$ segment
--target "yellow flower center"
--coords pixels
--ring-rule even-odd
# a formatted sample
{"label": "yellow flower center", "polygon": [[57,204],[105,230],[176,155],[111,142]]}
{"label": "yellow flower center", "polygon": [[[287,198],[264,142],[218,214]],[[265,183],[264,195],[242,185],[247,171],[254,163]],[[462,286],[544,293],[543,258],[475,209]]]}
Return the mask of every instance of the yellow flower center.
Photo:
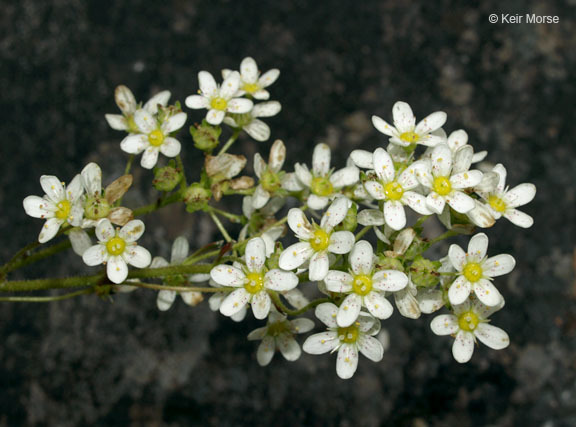
{"label": "yellow flower center", "polygon": [[387,183],[384,187],[384,191],[387,198],[395,201],[401,199],[404,193],[403,188],[400,184],[395,181]]}
{"label": "yellow flower center", "polygon": [[261,273],[251,272],[246,275],[247,281],[244,286],[247,291],[252,294],[256,294],[262,290],[264,285],[264,278]]}
{"label": "yellow flower center", "polygon": [[309,242],[311,246],[314,251],[319,252],[324,250],[328,248],[330,241],[330,237],[328,233],[322,229],[318,228],[314,233],[313,237]]}
{"label": "yellow flower center", "polygon": [[124,251],[126,246],[126,242],[121,238],[117,236],[109,240],[106,244],[106,248],[109,254],[115,256],[121,255]]}
{"label": "yellow flower center", "polygon": [[158,129],[153,131],[148,134],[148,140],[151,145],[156,147],[162,145],[164,141],[165,137],[162,131]]}
{"label": "yellow flower center", "polygon": [[245,83],[242,89],[248,93],[252,94],[256,92],[260,89],[259,85],[256,83]]}
{"label": "yellow flower center", "polygon": [[217,97],[212,99],[210,104],[213,109],[224,111],[227,107],[227,100],[221,97]]}
{"label": "yellow flower center", "polygon": [[400,139],[404,141],[413,144],[411,143],[416,143],[419,139],[420,138],[418,134],[412,131],[408,132],[405,132],[400,135]]}
{"label": "yellow flower center", "polygon": [[465,331],[472,332],[475,330],[480,322],[480,320],[476,314],[472,311],[468,311],[459,315],[458,320],[458,324],[460,329]]}
{"label": "yellow flower center", "polygon": [[482,268],[480,264],[475,262],[469,262],[464,266],[463,270],[463,274],[466,279],[471,282],[475,282],[479,281],[482,277],[483,273]]}
{"label": "yellow flower center", "polygon": [[273,193],[281,187],[281,181],[279,176],[268,169],[262,176],[260,181],[263,188],[268,192]]}
{"label": "yellow flower center", "polygon": [[433,184],[433,188],[435,192],[441,196],[445,196],[449,194],[452,190],[452,188],[449,179],[446,177],[438,177],[434,179]]}
{"label": "yellow flower center", "polygon": [[356,323],[346,328],[338,328],[338,334],[340,341],[349,344],[355,343],[357,341],[359,334],[358,325],[360,324]]}
{"label": "yellow flower center", "polygon": [[499,197],[495,195],[493,195],[488,198],[488,201],[490,205],[494,210],[498,212],[503,213],[506,211],[507,207],[506,203]]}
{"label": "yellow flower center", "polygon": [[355,276],[352,284],[354,292],[359,295],[364,296],[368,294],[372,289],[372,277],[365,275],[358,275]]}
{"label": "yellow flower center", "polygon": [[316,177],[312,179],[310,187],[313,194],[324,197],[328,196],[332,194],[334,190],[333,186],[328,177]]}
{"label": "yellow flower center", "polygon": [[55,212],[55,217],[61,220],[66,220],[69,216],[71,208],[71,204],[70,201],[66,200],[62,200],[56,205],[57,209]]}

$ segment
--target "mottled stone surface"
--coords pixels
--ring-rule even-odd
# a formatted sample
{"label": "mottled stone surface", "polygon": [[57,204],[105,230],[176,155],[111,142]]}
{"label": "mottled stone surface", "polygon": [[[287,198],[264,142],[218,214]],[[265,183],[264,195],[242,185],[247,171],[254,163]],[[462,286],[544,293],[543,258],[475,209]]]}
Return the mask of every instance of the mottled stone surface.
{"label": "mottled stone surface", "polygon": [[[281,115],[268,121],[289,148],[288,163],[309,159],[312,144],[326,140],[334,149],[334,165],[342,166],[351,148],[373,149],[385,140],[369,123],[372,113],[389,118],[392,104],[399,99],[409,101],[418,117],[443,108],[448,114],[447,130],[466,129],[477,150],[489,149],[489,160],[507,165],[510,185],[534,181],[540,191],[527,210],[537,223],[525,232],[502,220],[491,231],[491,253],[510,252],[518,259],[516,270],[496,282],[507,300],[506,308],[494,317],[494,323],[511,333],[512,345],[499,353],[480,346],[469,364],[461,367],[451,359],[449,338],[436,337],[430,331],[427,318],[412,322],[397,315],[385,322],[392,343],[380,364],[362,360],[355,378],[346,382],[335,377],[335,358],[304,356],[294,364],[277,359],[265,370],[255,363],[255,346],[244,338],[258,323],[252,319],[238,325],[209,311],[206,305],[192,310],[179,301],[168,313],[158,313],[152,291],[118,296],[113,303],[87,297],[45,305],[2,303],[0,314],[0,425],[273,425],[391,425],[566,426],[576,424],[575,194],[576,168],[575,132],[576,6],[575,1],[486,1],[474,6],[462,2],[348,1],[329,2],[139,1],[24,0],[3,2],[0,17],[0,88],[1,124],[0,227],[2,260],[37,236],[41,222],[25,216],[20,202],[27,195],[40,193],[39,175],[54,174],[67,181],[90,160],[98,160],[109,177],[121,172],[125,159],[118,146],[122,135],[108,128],[102,115],[117,111],[111,95],[116,84],[127,84],[141,100],[162,89],[170,89],[180,101],[197,89],[196,72],[237,67],[243,56],[252,55],[264,69],[279,67],[283,73],[271,92],[284,105]],[[155,253],[167,256],[171,242],[182,230],[193,244],[207,243],[216,234],[207,218],[189,216],[178,207],[147,218],[146,244]],[[23,272],[26,277],[73,274],[86,269],[72,253]],[[489,24],[488,14],[505,12],[559,15],[558,25]],[[136,168],[137,187],[126,200],[134,206],[156,196],[146,188],[152,174]],[[183,135],[185,163],[195,167],[201,159],[191,148],[191,137]],[[249,155],[270,146],[244,140],[234,150]],[[190,113],[193,122],[202,119],[199,112]]]}

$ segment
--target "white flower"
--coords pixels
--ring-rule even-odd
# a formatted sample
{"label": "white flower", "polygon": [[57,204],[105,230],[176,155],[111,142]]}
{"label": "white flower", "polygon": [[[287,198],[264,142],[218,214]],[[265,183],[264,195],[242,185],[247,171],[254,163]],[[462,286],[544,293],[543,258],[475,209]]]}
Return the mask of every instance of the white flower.
{"label": "white flower", "polygon": [[471,302],[467,300],[462,304],[453,307],[454,314],[436,316],[432,321],[430,326],[433,332],[437,335],[451,335],[456,338],[452,347],[452,353],[455,360],[460,363],[465,363],[469,361],[473,354],[476,338],[489,347],[496,350],[505,349],[509,344],[509,338],[507,333],[501,329],[490,324],[488,318],[491,314],[501,309],[504,305],[504,301],[502,298],[497,306],[490,307],[484,306],[480,301],[476,300]]}
{"label": "white flower", "polygon": [[426,199],[428,208],[435,213],[441,214],[446,203],[456,211],[460,213],[467,213],[475,207],[474,199],[467,195],[463,190],[474,186],[482,181],[482,173],[477,170],[469,170],[473,153],[471,146],[460,147],[453,158],[450,148],[445,144],[440,144],[435,147],[429,160],[425,160],[430,167],[425,170],[416,170],[420,183],[431,190]]}
{"label": "white flower", "polygon": [[278,114],[281,110],[281,104],[276,101],[270,101],[255,105],[250,112],[231,116],[226,116],[223,120],[224,123],[232,127],[242,129],[257,141],[265,141],[269,139],[271,131],[269,126],[258,118],[263,117],[272,117]]}
{"label": "white flower", "polygon": [[530,202],[535,197],[536,187],[530,183],[522,183],[510,190],[505,186],[506,180],[507,172],[502,164],[498,164],[492,170],[499,175],[499,181],[494,191],[490,192],[484,192],[478,191],[479,195],[487,202],[486,206],[497,220],[503,216],[519,227],[528,228],[533,225],[533,221],[532,217],[516,209],[516,208],[524,205]]}
{"label": "white flower", "polygon": [[254,171],[260,182],[256,188],[252,196],[252,201],[254,209],[259,209],[265,206],[270,199],[271,195],[281,188],[283,175],[281,169],[284,163],[286,156],[286,148],[284,144],[281,140],[276,140],[272,146],[270,151],[268,163],[267,165],[260,154],[256,153],[254,157]]}
{"label": "white flower", "polygon": [[[134,122],[134,114],[139,107],[131,90],[125,86],[121,85],[115,88],[115,99],[116,103],[122,112],[122,115],[110,114],[106,114],[105,117],[108,123],[113,129],[126,131],[131,133],[138,130]],[[158,104],[165,107],[171,95],[169,91],[165,90],[153,96],[142,108],[152,115],[158,114]]]}
{"label": "white flower", "polygon": [[[149,268],[156,268],[179,265],[187,258],[189,251],[189,244],[185,237],[180,236],[174,240],[172,247],[170,263],[162,257],[154,257]],[[178,293],[184,302],[191,306],[195,306],[203,300],[201,292],[178,292],[170,290],[160,290],[157,296],[157,306],[159,310],[164,311],[170,309]],[[184,282],[189,281],[193,283],[199,283],[208,281],[211,277],[207,274],[195,274],[187,277],[183,276],[174,276],[164,279],[164,283],[169,286],[182,286]]]}
{"label": "white flower", "polygon": [[421,162],[415,162],[398,174],[395,169],[394,162],[388,153],[383,148],[377,148],[373,155],[373,164],[374,170],[378,179],[369,178],[364,184],[366,190],[375,200],[384,200],[383,213],[378,224],[374,223],[370,225],[383,225],[385,221],[393,230],[400,230],[406,226],[406,217],[403,205],[407,205],[417,212],[422,215],[429,215],[432,213],[428,208],[426,202],[426,197],[414,191],[419,185],[417,174],[419,169],[425,168],[425,163]]}
{"label": "white flower", "polygon": [[159,152],[168,157],[175,157],[181,152],[181,143],[175,138],[170,136],[170,134],[180,129],[185,124],[187,116],[186,113],[181,112],[168,116],[159,124],[157,117],[143,109],[139,109],[134,114],[134,120],[137,130],[122,140],[121,145],[121,149],[130,154],[139,154],[144,151],[141,161],[141,166],[147,169],[153,168],[157,162]]}
{"label": "white flower", "polygon": [[32,217],[46,219],[46,221],[39,235],[38,240],[40,243],[44,243],[52,239],[57,233],[61,226],[65,223],[75,226],[79,226],[82,221],[83,211],[82,200],[83,190],[80,175],[76,175],[67,187],[56,176],[43,175],[40,179],[40,183],[42,188],[46,194],[42,197],[36,196],[28,196],[23,201],[23,205],[27,214]]}
{"label": "white flower", "polygon": [[238,312],[250,302],[252,310],[256,319],[263,319],[267,317],[271,306],[271,300],[267,291],[285,291],[295,288],[298,283],[298,278],[294,273],[275,269],[268,271],[265,266],[266,256],[266,249],[264,241],[260,238],[255,238],[247,242],[245,257],[246,267],[242,269],[234,266],[224,265],[219,265],[213,268],[210,274],[213,280],[222,286],[234,287],[238,288],[229,294],[220,305],[220,312],[226,316],[231,316]]}
{"label": "white flower", "polygon": [[[447,144],[450,148],[454,156],[458,150],[462,147],[467,145],[468,141],[468,135],[466,131],[461,129],[453,132],[448,136],[447,140]],[[472,164],[477,163],[481,161],[486,157],[488,151],[482,151],[473,154],[471,161]]]}
{"label": "white flower", "polygon": [[450,262],[459,275],[449,288],[448,295],[451,304],[461,304],[467,299],[472,290],[480,301],[489,307],[497,305],[502,297],[499,291],[491,282],[492,278],[506,274],[512,271],[515,265],[515,259],[510,254],[502,254],[487,258],[488,237],[483,233],[478,233],[470,239],[467,252],[454,243],[450,246],[448,255]]}
{"label": "white flower", "polygon": [[[222,303],[229,294],[228,292],[216,292],[209,298],[208,302],[210,309],[215,312],[219,310]],[[245,305],[242,309],[230,317],[233,321],[237,322],[241,322],[246,317],[247,311],[247,306]],[[210,286],[217,287],[222,287],[211,278],[210,278],[209,282]],[[241,264],[238,264],[237,267],[241,269]]]}
{"label": "white flower", "polygon": [[382,133],[390,137],[389,142],[403,146],[408,146],[412,144],[420,144],[428,146],[434,146],[446,140],[441,135],[435,135],[434,132],[440,129],[446,121],[447,116],[446,113],[439,111],[431,114],[422,120],[416,126],[415,117],[411,108],[407,103],[399,101],[394,104],[393,111],[394,126],[389,124],[381,118],[377,116],[372,116],[372,122],[376,129]]}
{"label": "white flower", "polygon": [[342,271],[330,270],[324,280],[327,290],[331,292],[348,294],[340,306],[337,315],[337,324],[341,327],[348,327],[356,321],[362,307],[366,307],[372,315],[380,319],[386,319],[392,315],[393,309],[392,305],[385,297],[384,292],[396,292],[407,286],[408,278],[403,272],[392,270],[382,270],[374,271],[374,255],[372,245],[368,242],[363,240],[356,243],[349,255],[350,273]]}
{"label": "white flower", "polygon": [[231,72],[224,81],[221,86],[217,85],[212,75],[206,71],[200,71],[198,76],[200,91],[200,95],[191,95],[186,98],[185,102],[186,106],[192,109],[209,109],[206,118],[207,122],[213,125],[219,125],[223,120],[227,112],[230,113],[240,114],[249,112],[253,106],[253,102],[247,99],[235,97],[241,82],[240,76],[238,72]]}
{"label": "white flower", "polygon": [[[264,89],[273,84],[279,76],[280,72],[278,69],[271,69],[260,76],[260,72],[254,59],[250,57],[245,57],[241,63],[240,68],[240,76],[241,82],[236,96],[240,96],[247,94],[258,100],[265,100],[269,99],[270,95],[268,91]],[[221,71],[223,78],[226,79],[233,71],[226,69]]]}
{"label": "white flower", "polygon": [[336,368],[337,374],[341,379],[349,379],[354,375],[358,364],[358,351],[371,360],[375,362],[382,360],[384,350],[381,343],[374,337],[380,331],[380,321],[366,313],[362,312],[354,324],[346,328],[338,327],[337,320],[338,307],[331,303],[324,303],[316,306],[315,315],[328,327],[328,331],[312,335],[303,343],[303,350],[310,354],[323,354],[329,352],[338,352]]}
{"label": "white flower", "polygon": [[301,334],[306,333],[314,328],[314,322],[305,318],[300,318],[292,320],[287,320],[285,316],[277,312],[272,311],[269,315],[267,325],[263,327],[253,330],[248,336],[248,340],[262,340],[257,351],[257,360],[260,366],[267,366],[271,361],[274,355],[276,349],[278,349],[286,360],[291,361],[297,360],[301,354],[301,349],[294,337],[295,334]]}
{"label": "white flower", "polygon": [[284,225],[266,227],[270,220],[275,221],[274,215],[284,206],[285,199],[278,197],[270,199],[268,203],[259,210],[256,218],[253,221],[252,218],[256,210],[253,205],[253,196],[245,196],[243,200],[242,207],[244,216],[250,220],[241,230],[238,237],[238,241],[246,240],[249,233],[257,233],[263,228],[266,230],[259,236],[264,240],[266,248],[266,256],[268,257],[275,251],[275,242],[281,237],[285,230]]}
{"label": "white flower", "polygon": [[338,195],[338,189],[356,184],[359,179],[359,169],[354,166],[349,166],[334,172],[330,169],[331,153],[328,145],[322,143],[315,146],[313,154],[311,173],[305,164],[295,163],[295,173],[298,179],[305,187],[310,188],[311,193],[307,201],[307,205],[312,209],[317,210],[324,209],[332,199]]}
{"label": "white flower", "polygon": [[114,283],[118,284],[124,282],[128,275],[128,264],[138,268],[145,268],[151,263],[151,256],[149,251],[142,247],[137,245],[136,241],[141,237],[145,229],[144,223],[140,220],[132,220],[120,229],[115,230],[111,223],[108,219],[102,219],[97,225],[95,230],[98,244],[91,247],[85,251],[82,257],[84,262],[90,266],[94,266],[106,263],[108,278]]}
{"label": "white flower", "polygon": [[344,220],[351,202],[343,197],[336,199],[324,214],[321,220],[320,226],[309,222],[302,210],[295,208],[290,209],[287,216],[288,225],[301,241],[290,246],[283,251],[279,259],[279,267],[285,270],[294,270],[309,260],[309,279],[313,281],[323,280],[328,272],[329,266],[328,253],[343,254],[350,252],[355,242],[354,234],[348,231],[339,231],[333,232],[334,227]]}

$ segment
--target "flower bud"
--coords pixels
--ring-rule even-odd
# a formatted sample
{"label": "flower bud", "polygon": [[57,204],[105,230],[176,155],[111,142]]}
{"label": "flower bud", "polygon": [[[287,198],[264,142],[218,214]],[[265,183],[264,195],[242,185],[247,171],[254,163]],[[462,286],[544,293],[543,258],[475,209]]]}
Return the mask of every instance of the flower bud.
{"label": "flower bud", "polygon": [[183,201],[186,203],[188,212],[193,212],[202,209],[208,202],[212,196],[212,192],[208,189],[204,188],[200,183],[192,183],[184,192],[183,197]]}
{"label": "flower bud", "polygon": [[84,217],[91,220],[96,220],[107,217],[110,211],[111,206],[107,200],[102,195],[97,194],[90,196],[86,197],[84,205]]}
{"label": "flower bud", "polygon": [[396,258],[384,256],[379,256],[376,265],[378,270],[390,270],[405,271],[401,261]]}
{"label": "flower bud", "polygon": [[415,259],[410,268],[411,278],[414,284],[421,287],[431,287],[436,285],[439,281],[439,276],[438,269],[442,263],[431,261],[420,256]]}
{"label": "flower bud", "polygon": [[176,168],[172,165],[169,165],[164,167],[156,169],[154,173],[156,178],[153,181],[153,185],[157,190],[167,192],[171,191],[179,184],[182,179],[182,174],[180,170]]}
{"label": "flower bud", "polygon": [[210,153],[218,146],[219,142],[219,138],[222,131],[220,126],[213,126],[209,124],[206,120],[203,120],[201,125],[195,125],[190,127],[190,132],[193,139],[195,147],[205,152]]}

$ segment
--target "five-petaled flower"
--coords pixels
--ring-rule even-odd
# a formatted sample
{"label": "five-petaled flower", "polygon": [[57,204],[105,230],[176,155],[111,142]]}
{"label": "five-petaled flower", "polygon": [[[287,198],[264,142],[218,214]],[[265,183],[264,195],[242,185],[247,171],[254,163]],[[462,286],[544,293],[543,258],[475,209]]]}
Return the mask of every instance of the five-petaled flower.
{"label": "five-petaled flower", "polygon": [[[242,96],[246,94],[258,100],[265,100],[269,99],[270,95],[266,88],[274,83],[278,78],[281,72],[277,69],[272,69],[260,75],[257,64],[254,59],[250,57],[247,57],[242,60],[240,67],[240,84],[236,96]],[[222,76],[225,80],[233,71],[225,68],[222,72]]]}

